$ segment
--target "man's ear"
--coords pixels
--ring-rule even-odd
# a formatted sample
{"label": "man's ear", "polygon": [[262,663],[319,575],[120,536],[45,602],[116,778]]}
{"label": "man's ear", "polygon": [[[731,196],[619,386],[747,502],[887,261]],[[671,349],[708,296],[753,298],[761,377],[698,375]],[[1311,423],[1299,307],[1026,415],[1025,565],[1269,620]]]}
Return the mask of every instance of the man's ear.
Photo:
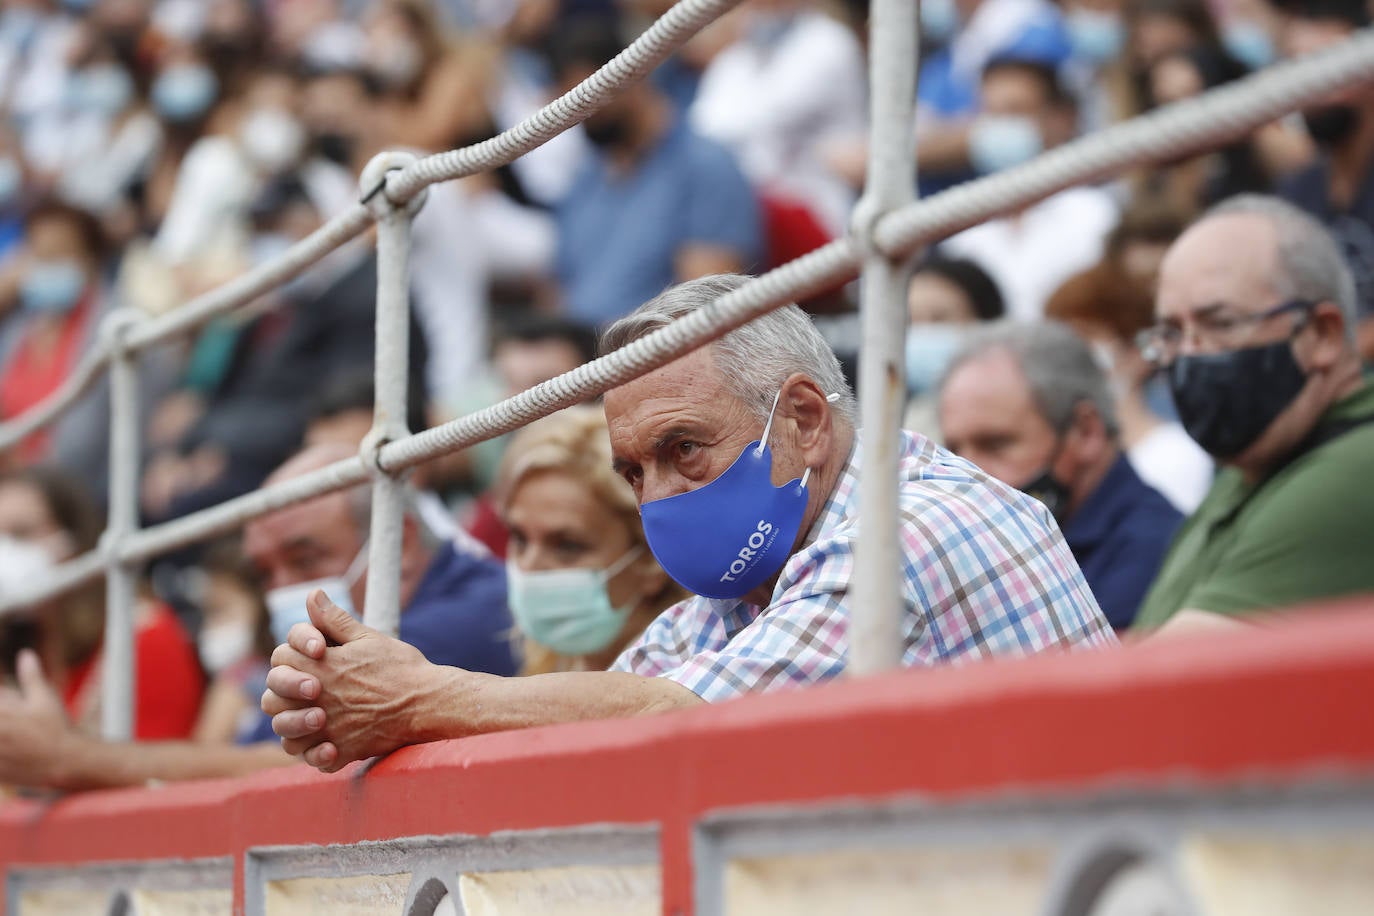
{"label": "man's ear", "polygon": [[1348,331],[1344,313],[1335,303],[1323,302],[1313,307],[1308,322],[1315,333],[1308,338],[1312,341],[1305,347],[1299,342],[1297,350],[1307,372],[1317,372],[1329,370],[1339,363],[1349,348]]}
{"label": "man's ear", "polygon": [[809,467],[816,468],[821,466],[830,453],[834,431],[834,415],[826,393],[809,377],[801,373],[794,373],[785,381],[781,400],[786,404],[787,415],[794,421],[796,440],[802,460]]}
{"label": "man's ear", "polygon": [[1083,464],[1092,464],[1100,457],[1103,451],[1111,445],[1111,439],[1103,419],[1095,405],[1085,400],[1078,403],[1074,409],[1073,422],[1069,430],[1069,437],[1073,443],[1073,450]]}

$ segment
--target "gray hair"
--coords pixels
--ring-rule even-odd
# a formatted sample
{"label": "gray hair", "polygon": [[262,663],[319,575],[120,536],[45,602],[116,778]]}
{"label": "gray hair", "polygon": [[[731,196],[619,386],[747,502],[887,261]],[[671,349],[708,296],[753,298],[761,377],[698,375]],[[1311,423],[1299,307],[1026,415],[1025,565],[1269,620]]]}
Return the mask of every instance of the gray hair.
{"label": "gray hair", "polygon": [[1023,373],[1039,413],[1058,434],[1064,434],[1072,427],[1077,406],[1084,402],[1091,404],[1100,417],[1109,435],[1115,439],[1119,433],[1119,425],[1109,379],[1088,344],[1068,326],[1056,321],[1028,323],[1007,320],[980,326],[974,329],[949,364],[940,383],[940,392],[958,368],[995,351],[1005,351],[1013,358]]}
{"label": "gray hair", "polygon": [[1268,219],[1277,234],[1278,268],[1271,280],[1278,295],[1286,300],[1300,300],[1313,303],[1331,302],[1339,307],[1345,319],[1347,336],[1353,341],[1357,317],[1357,293],[1352,271],[1331,234],[1321,223],[1305,211],[1277,197],[1252,193],[1235,195],[1219,203],[1204,213],[1199,222],[1220,215],[1251,214]]}
{"label": "gray hair", "polygon": [[[810,377],[826,394],[839,394],[832,408],[852,425],[857,414],[854,396],[831,347],[815,327],[807,313],[792,303],[766,314],[712,342],[713,355],[729,389],[761,419],[767,417],[777,392],[791,373],[800,372]],[[721,298],[752,279],[746,276],[725,274],[705,277],[673,286],[608,327],[601,337],[601,353],[609,353]]]}

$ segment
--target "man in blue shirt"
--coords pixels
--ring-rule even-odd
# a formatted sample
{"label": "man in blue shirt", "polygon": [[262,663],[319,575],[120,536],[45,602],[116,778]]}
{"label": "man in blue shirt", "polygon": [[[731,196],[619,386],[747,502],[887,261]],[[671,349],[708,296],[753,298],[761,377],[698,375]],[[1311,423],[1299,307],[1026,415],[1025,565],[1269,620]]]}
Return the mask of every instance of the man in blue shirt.
{"label": "man in blue shirt", "polygon": [[[556,265],[568,314],[593,326],[603,326],[626,314],[673,283],[713,273],[749,272],[763,252],[763,233],[757,196],[726,149],[694,133],[667,98],[647,80],[629,87],[609,105],[583,122],[583,130],[596,150],[557,209],[559,237]],[[556,35],[550,53],[561,90],[570,89],[621,50],[613,25],[581,21]]]}
{"label": "man in blue shirt", "polygon": [[939,421],[948,447],[997,478],[1040,499],[1062,528],[1066,541],[1109,622],[1119,631],[1130,625],[1183,518],[1168,500],[1141,480],[1122,451],[1110,386],[1090,347],[1063,324],[1048,322],[1034,325],[1003,323],[977,331],[953,359],[942,381],[939,398]]}

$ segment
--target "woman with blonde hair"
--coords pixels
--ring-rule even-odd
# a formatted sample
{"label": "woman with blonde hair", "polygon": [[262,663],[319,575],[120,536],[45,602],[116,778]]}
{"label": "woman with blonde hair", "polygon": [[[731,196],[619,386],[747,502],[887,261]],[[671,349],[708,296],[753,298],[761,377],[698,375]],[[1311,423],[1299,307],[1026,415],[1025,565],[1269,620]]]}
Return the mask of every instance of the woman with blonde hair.
{"label": "woman with blonde hair", "polygon": [[612,471],[607,425],[599,408],[576,406],[534,423],[517,435],[506,454],[498,483],[498,505],[510,533],[507,561],[510,609],[526,644],[522,674],[577,670],[603,670],[663,610],[686,595],[663,571],[647,547],[632,489]]}

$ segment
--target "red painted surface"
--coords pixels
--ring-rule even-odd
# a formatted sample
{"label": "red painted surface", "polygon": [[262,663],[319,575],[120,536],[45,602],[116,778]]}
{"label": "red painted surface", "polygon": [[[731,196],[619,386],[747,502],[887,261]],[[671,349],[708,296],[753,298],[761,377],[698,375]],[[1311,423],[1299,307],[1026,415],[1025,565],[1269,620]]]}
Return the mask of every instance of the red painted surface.
{"label": "red painted surface", "polygon": [[698,816],[722,808],[915,794],[944,800],[1009,791],[1086,794],[1104,783],[1156,786],[1186,779],[1192,784],[1262,779],[1285,783],[1334,770],[1374,774],[1374,728],[1370,727],[1369,698],[1374,695],[1374,605],[1367,600],[1308,614],[1266,628],[1101,652],[916,671],[729,703],[656,718],[581,724],[509,733],[405,749],[366,770],[358,765],[331,777],[300,767],[246,779],[81,795],[46,806],[22,801],[0,806],[0,865],[239,855],[253,846],[342,843],[424,834],[473,834],[596,823],[656,823],[663,829],[665,913],[691,911],[690,828]]}

